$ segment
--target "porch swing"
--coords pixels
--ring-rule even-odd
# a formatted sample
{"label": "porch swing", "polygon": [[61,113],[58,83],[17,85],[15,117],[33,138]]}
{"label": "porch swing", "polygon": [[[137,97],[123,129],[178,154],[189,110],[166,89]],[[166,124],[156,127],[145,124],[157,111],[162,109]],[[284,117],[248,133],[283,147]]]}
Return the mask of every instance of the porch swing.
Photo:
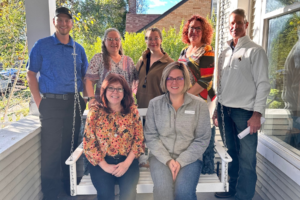
{"label": "porch swing", "polygon": [[[71,147],[70,156],[64,164],[69,165],[70,171],[70,192],[71,196],[82,195],[96,195],[97,192],[93,185],[91,180],[90,175],[84,175],[81,180],[79,184],[77,184],[77,175],[76,164],[79,159],[83,153],[83,142],[73,151],[75,119],[76,111],[76,104],[78,104],[80,111],[79,94],[77,89],[76,72],[76,63],[75,42],[74,38],[73,51],[74,64],[75,86],[74,109],[73,126],[72,143]],[[229,192],[228,175],[228,163],[232,161],[231,157],[227,154],[226,147],[225,148],[214,138],[214,149],[216,153],[220,156],[221,161],[221,178],[218,177],[217,173],[207,174],[201,174],[197,185],[196,192]],[[142,167],[140,169],[140,176],[139,181],[137,187],[137,193],[153,193],[153,183],[150,172],[150,168]],[[221,16],[221,53],[223,50],[223,31],[224,21],[225,11],[224,13],[225,0],[220,0]],[[145,115],[146,117],[147,109],[138,109],[141,119],[141,121]],[[224,115],[222,115],[222,125],[224,131]],[[83,121],[83,117],[81,114],[81,126],[84,127]],[[219,80],[221,77],[220,68],[218,71]],[[118,193],[118,187],[116,186],[115,192]],[[221,98],[219,94],[218,92],[218,98]],[[219,84],[219,89],[221,86]],[[220,110],[223,112],[223,109]],[[225,135],[225,132],[222,133]]]}

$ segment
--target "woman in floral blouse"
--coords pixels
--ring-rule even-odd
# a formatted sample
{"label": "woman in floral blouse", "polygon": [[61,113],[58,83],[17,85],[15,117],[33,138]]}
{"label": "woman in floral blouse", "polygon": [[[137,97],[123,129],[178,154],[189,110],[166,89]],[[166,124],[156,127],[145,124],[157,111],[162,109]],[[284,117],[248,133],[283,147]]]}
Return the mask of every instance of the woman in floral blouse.
{"label": "woman in floral blouse", "polygon": [[[133,60],[129,57],[124,55],[121,42],[121,36],[118,30],[114,28],[110,28],[105,31],[104,36],[102,43],[102,53],[98,53],[94,55],[90,62],[84,79],[85,79],[86,90],[89,98],[91,99],[89,102],[89,107],[95,103],[100,102],[100,91],[102,83],[108,74],[113,73],[123,75],[130,87],[133,92],[135,92],[137,88],[138,73],[134,65]],[[94,91],[94,86],[96,83],[96,91]]]}
{"label": "woman in floral blouse", "polygon": [[93,184],[97,191],[98,200],[114,200],[114,186],[117,180],[120,188],[120,199],[129,200],[134,200],[136,195],[136,187],[139,177],[139,168],[137,159],[144,151],[144,142],[143,129],[137,108],[134,104],[131,91],[124,77],[116,74],[109,74],[102,83],[100,98],[100,104],[95,104],[91,107],[87,118],[83,143],[85,155],[90,163],[89,168]]}

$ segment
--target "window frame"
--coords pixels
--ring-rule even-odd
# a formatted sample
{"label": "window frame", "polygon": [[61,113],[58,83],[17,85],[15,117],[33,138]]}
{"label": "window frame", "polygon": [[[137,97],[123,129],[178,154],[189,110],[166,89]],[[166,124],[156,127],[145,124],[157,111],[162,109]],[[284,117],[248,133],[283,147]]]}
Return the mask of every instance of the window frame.
{"label": "window frame", "polygon": [[[294,151],[299,151],[299,150],[278,139],[271,138],[267,135],[263,134],[263,130],[259,135],[259,143],[257,151],[283,172],[290,178],[294,181],[300,186],[300,154]],[[262,4],[261,15],[262,16],[261,21],[260,27],[261,33],[260,38],[260,42],[262,46],[267,52],[269,25],[269,20],[278,17],[295,12],[300,11],[300,2],[297,2],[291,5],[286,6],[282,8],[277,9],[266,14],[266,1],[268,0],[263,0]]]}

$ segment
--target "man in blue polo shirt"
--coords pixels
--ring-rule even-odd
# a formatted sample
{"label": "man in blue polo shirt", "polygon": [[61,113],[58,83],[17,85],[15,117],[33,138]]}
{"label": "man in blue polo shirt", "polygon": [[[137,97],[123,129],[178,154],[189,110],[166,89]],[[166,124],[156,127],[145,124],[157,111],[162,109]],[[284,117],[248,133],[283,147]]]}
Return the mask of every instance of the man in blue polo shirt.
{"label": "man in blue polo shirt", "polygon": [[[73,24],[71,12],[66,8],[62,7],[57,9],[53,21],[56,31],[52,36],[38,40],[33,47],[30,53],[27,69],[28,69],[27,76],[29,87],[40,113],[41,129],[41,171],[42,191],[44,195],[44,199],[57,199],[62,187],[64,187],[69,191],[69,167],[64,163],[70,154],[72,135],[74,107],[74,97],[75,89],[73,48],[74,42],[69,33],[72,28]],[[85,93],[83,79],[87,70],[88,64],[85,52],[82,46],[75,42],[76,58],[77,84],[78,92],[83,92],[85,97]],[[74,147],[77,143],[80,126],[80,117],[79,108],[77,104],[76,109],[76,113],[74,141]],[[81,110],[85,110],[85,103],[81,96],[80,99]],[[38,82],[36,76],[39,71],[40,75]]]}

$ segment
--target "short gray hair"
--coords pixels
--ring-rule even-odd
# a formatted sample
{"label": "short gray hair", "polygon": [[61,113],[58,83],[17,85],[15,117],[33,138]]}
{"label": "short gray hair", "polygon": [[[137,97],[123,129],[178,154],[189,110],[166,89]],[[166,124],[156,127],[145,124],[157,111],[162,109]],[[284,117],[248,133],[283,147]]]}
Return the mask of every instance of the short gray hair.
{"label": "short gray hair", "polygon": [[168,64],[163,71],[161,79],[160,86],[163,92],[166,93],[167,91],[166,82],[168,77],[172,70],[177,69],[181,70],[183,74],[184,80],[184,86],[183,91],[184,93],[188,91],[188,90],[191,86],[190,78],[188,69],[187,68],[182,62],[173,62],[169,64]]}
{"label": "short gray hair", "polygon": [[244,21],[244,23],[247,23],[248,22],[245,12],[245,10],[241,9],[235,9],[235,10],[231,12],[229,16],[232,16],[230,15],[235,14],[243,17]]}

